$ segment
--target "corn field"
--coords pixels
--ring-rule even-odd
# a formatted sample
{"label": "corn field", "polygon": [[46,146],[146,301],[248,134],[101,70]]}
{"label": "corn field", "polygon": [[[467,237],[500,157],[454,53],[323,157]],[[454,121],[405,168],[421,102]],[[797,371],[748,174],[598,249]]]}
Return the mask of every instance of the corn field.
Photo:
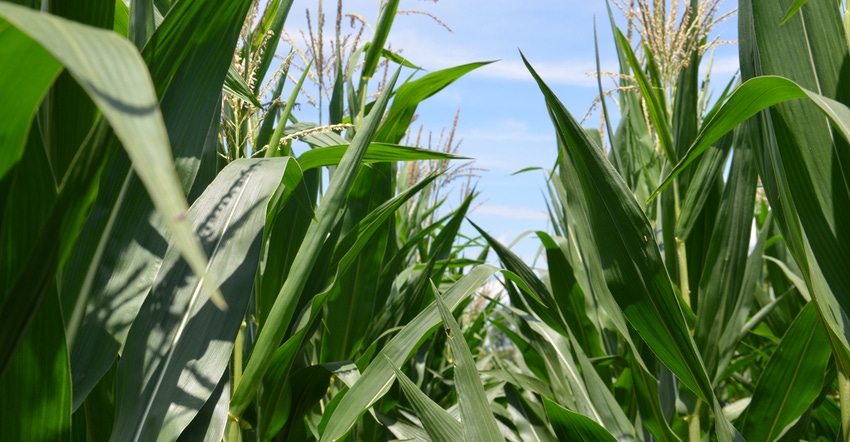
{"label": "corn field", "polygon": [[[0,320],[0,439],[11,441],[613,441],[850,441],[850,14],[843,0],[741,0],[737,6],[740,73],[713,100],[698,67],[713,45],[710,28],[719,21],[717,0],[610,0],[608,12],[619,64],[614,90],[603,90],[602,72],[597,72],[603,125],[598,129],[583,128],[522,53],[518,54],[541,93],[528,98],[547,108],[556,140],[542,181],[552,230],[535,232],[543,259],[532,265],[475,224],[474,167],[457,147],[453,128],[433,146],[415,128],[418,105],[488,62],[477,62],[425,73],[388,44],[400,0],[378,1],[375,24],[352,16],[353,32],[343,32],[341,0],[326,27],[323,2],[303,39],[285,26],[294,0],[149,0],[0,0]],[[448,183],[464,182],[456,209],[446,204]],[[299,118],[308,102],[318,109],[318,122]],[[461,233],[466,222],[479,232],[476,238]]]}

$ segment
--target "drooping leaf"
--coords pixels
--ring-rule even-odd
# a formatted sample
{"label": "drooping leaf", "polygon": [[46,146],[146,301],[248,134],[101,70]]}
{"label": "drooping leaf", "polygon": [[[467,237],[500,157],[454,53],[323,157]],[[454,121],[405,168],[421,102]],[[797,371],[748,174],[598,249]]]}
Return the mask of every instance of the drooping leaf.
{"label": "drooping leaf", "polygon": [[567,410],[551,400],[544,398],[543,400],[546,410],[547,415],[559,440],[565,441],[610,442],[616,441],[616,439],[600,425],[589,418],[580,414]]}

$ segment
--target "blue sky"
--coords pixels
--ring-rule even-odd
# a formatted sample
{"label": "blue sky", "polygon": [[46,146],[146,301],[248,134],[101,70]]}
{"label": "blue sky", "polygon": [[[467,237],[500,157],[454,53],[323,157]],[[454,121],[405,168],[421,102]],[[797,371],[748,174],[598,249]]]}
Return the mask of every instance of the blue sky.
{"label": "blue sky", "polygon": [[[460,154],[477,159],[474,166],[486,169],[478,180],[479,200],[471,219],[503,242],[510,243],[524,231],[549,230],[544,199],[545,182],[542,171],[513,175],[516,171],[529,167],[551,168],[556,158],[555,138],[540,92],[523,65],[518,50],[522,51],[571,112],[579,119],[586,113],[597,94],[596,80],[586,73],[596,71],[593,35],[594,16],[598,27],[602,71],[618,71],[611,30],[604,1],[518,0],[401,0],[400,9],[428,11],[452,28],[452,33],[424,15],[398,15],[388,39],[394,49],[402,48],[404,57],[430,71],[477,61],[500,60],[468,75],[422,104],[417,122],[437,135],[443,127],[451,126],[456,110],[461,109],[457,137],[461,138]],[[714,89],[718,91],[737,69],[737,47],[731,45],[718,48],[714,63]],[[295,0],[286,26],[290,33],[306,25],[304,9],[310,8],[315,18],[316,0]],[[372,24],[377,20],[378,0],[344,0],[344,13],[357,12]],[[540,243],[535,236],[520,241],[513,250],[530,260]],[[734,18],[717,27],[714,33],[727,41],[738,38]],[[332,27],[337,2],[325,1],[326,22]],[[584,123],[587,127],[598,127],[599,117],[597,112]],[[722,12],[737,7],[737,2],[728,0],[721,5]],[[450,198],[450,204],[457,205],[460,198]],[[471,234],[471,226],[463,230]]]}

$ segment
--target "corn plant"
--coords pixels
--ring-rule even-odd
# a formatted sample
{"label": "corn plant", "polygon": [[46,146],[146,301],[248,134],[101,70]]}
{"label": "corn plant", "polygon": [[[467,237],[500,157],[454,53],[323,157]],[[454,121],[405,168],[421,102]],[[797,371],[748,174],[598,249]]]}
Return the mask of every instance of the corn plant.
{"label": "corn plant", "polygon": [[[200,0],[174,2],[50,2],[47,13],[37,11],[40,2],[0,3],[0,37],[4,60],[22,59],[23,67],[5,63],[2,76],[11,85],[2,96],[15,104],[4,111],[2,175],[2,361],[0,367],[3,422],[13,440],[230,440],[315,439],[356,426],[359,433],[384,429],[343,416],[356,408],[334,409],[336,402],[359,399],[349,388],[373,377],[368,368],[391,361],[400,367],[436,325],[433,280],[446,292],[445,304],[454,310],[496,270],[488,266],[466,274],[449,263],[459,255],[454,242],[472,196],[455,211],[434,218],[437,203],[425,196],[415,213],[397,214],[419,191],[434,185],[438,172],[397,186],[395,162],[454,159],[451,153],[400,145],[419,103],[483,63],[437,71],[397,85],[398,69],[394,67],[376,97],[368,83],[381,60],[400,61],[384,48],[399,1],[384,3],[370,46],[354,49],[349,69],[336,68],[329,127],[297,123],[292,111],[302,84],[296,84],[288,101],[279,100],[286,85],[286,73],[277,76],[271,94],[264,96],[258,82],[270,71],[277,43],[292,1],[269,1],[258,20],[251,19],[258,6],[250,0],[216,5]],[[404,241],[397,240],[396,222],[411,217],[429,222],[413,225],[405,220]],[[311,147],[296,158],[288,145],[297,136]],[[388,417],[397,414],[391,403],[379,410]],[[407,341],[390,333],[403,330]]]}
{"label": "corn plant", "polygon": [[[550,212],[555,235],[538,232],[549,266],[538,274],[492,238],[487,238],[505,266],[522,278],[522,284],[506,281],[511,304],[501,309],[499,327],[513,342],[521,356],[503,365],[514,374],[504,389],[510,405],[525,413],[514,422],[515,433],[543,438],[698,440],[833,440],[842,436],[848,415],[845,371],[847,354],[842,263],[846,263],[846,180],[843,172],[850,114],[842,70],[849,54],[840,11],[832,1],[741,2],[739,11],[742,85],[726,90],[715,106],[706,109],[697,84],[698,49],[689,53],[690,63],[671,80],[655,45],[645,35],[637,48],[614,27],[621,63],[620,122],[616,132],[609,128],[609,153],[576,121],[526,61],[543,94],[558,140],[558,162],[551,176]],[[700,2],[691,2],[685,14],[701,10]],[[650,11],[649,2],[639,2],[642,11]],[[749,241],[755,223],[757,240]]]}

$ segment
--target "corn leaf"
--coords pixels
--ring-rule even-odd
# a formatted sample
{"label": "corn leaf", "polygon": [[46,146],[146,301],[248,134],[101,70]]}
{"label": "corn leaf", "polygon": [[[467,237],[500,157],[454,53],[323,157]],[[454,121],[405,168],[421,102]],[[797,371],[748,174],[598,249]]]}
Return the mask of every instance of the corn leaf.
{"label": "corn leaf", "polygon": [[177,438],[211,396],[229,361],[234,342],[250,298],[243,288],[252,284],[256,270],[267,201],[281,182],[283,176],[299,170],[293,159],[288,158],[276,160],[238,160],[225,168],[189,211],[189,216],[211,257],[210,270],[223,280],[222,288],[230,308],[225,312],[205,303],[209,294],[201,290],[201,281],[193,275],[173,246],[167,253],[153,286],[129,332],[122,357],[119,362],[116,390],[116,418],[112,440],[173,440]]}
{"label": "corn leaf", "polygon": [[608,287],[628,319],[644,340],[656,354],[681,380],[686,386],[706,400],[713,398],[712,388],[684,320],[683,314],[664,266],[649,223],[620,177],[552,92],[526,61],[526,65],[534,77],[543,93],[558,136],[563,147],[561,163],[568,190],[582,200],[568,204],[568,209],[579,220],[593,226],[593,230],[582,232],[592,243],[584,244],[585,248],[595,244],[606,267],[605,276]]}
{"label": "corn leaf", "polygon": [[501,440],[502,436],[492,412],[482,384],[480,375],[460,327],[437,289],[432,283],[435,299],[454,360],[455,385],[457,392],[463,432],[463,440],[470,441],[484,440],[493,441]]}
{"label": "corn leaf", "polygon": [[[336,410],[325,414],[326,423],[320,441],[337,441],[344,437],[351,429],[362,414],[388,391],[392,384],[394,376],[389,361],[398,366],[404,363],[421,343],[434,332],[440,322],[440,316],[434,303],[423,310],[394,336],[380,352],[366,369],[356,384],[342,396]],[[466,299],[498,270],[494,267],[487,265],[479,265],[448,289],[443,296],[446,307],[453,309]]]}
{"label": "corn leaf", "polygon": [[776,439],[786,427],[808,410],[814,400],[819,396],[830,353],[829,341],[820,324],[816,307],[810,302],[800,313],[786,333],[765,367],[757,383],[741,427],[742,433],[748,441],[771,441]]}
{"label": "corn leaf", "polygon": [[41,310],[34,320],[32,330],[25,338],[19,350],[12,360],[5,376],[0,379],[0,406],[4,411],[0,416],[0,422],[8,438],[20,441],[52,440],[57,441],[71,441],[71,380],[58,297],[55,288],[47,297]]}
{"label": "corn leaf", "polygon": [[318,257],[325,240],[332,229],[356,175],[357,171],[368,146],[371,142],[387,104],[398,76],[398,71],[388,82],[387,86],[343,157],[333,176],[316,214],[316,219],[312,221],[299,248],[298,255],[269,313],[269,320],[263,325],[245,371],[242,382],[237,387],[231,401],[231,413],[238,417],[251,401],[259,385],[263,375],[268,369],[275,351],[285,334],[311,270]]}
{"label": "corn leaf", "polygon": [[543,400],[548,418],[559,440],[566,441],[586,441],[613,442],[617,440],[604,428],[589,418],[580,414],[572,412],[552,401],[544,397]]}
{"label": "corn leaf", "polygon": [[456,442],[459,434],[463,434],[461,423],[419,389],[413,382],[390,361],[388,362],[398,380],[404,394],[410,402],[417,416],[421,421],[431,440],[437,442]]}
{"label": "corn leaf", "polygon": [[[167,234],[165,220],[156,214],[153,205],[128,156],[119,154],[101,183],[97,202],[63,275],[63,308],[66,312],[74,380],[75,409],[82,401],[88,392],[109,367],[123,344],[131,321],[136,315],[169,245],[163,239]],[[245,1],[228,3],[226,8],[210,8],[202,2],[188,1],[177,4],[158,28],[142,53],[161,99],[160,105],[171,145],[182,194],[189,194],[193,187],[205,188],[216,172],[217,166],[195,187],[202,155],[211,151],[216,161],[222,85],[232,58],[230,47],[234,46],[247,5]],[[195,51],[206,55],[202,57],[189,56]]]}

